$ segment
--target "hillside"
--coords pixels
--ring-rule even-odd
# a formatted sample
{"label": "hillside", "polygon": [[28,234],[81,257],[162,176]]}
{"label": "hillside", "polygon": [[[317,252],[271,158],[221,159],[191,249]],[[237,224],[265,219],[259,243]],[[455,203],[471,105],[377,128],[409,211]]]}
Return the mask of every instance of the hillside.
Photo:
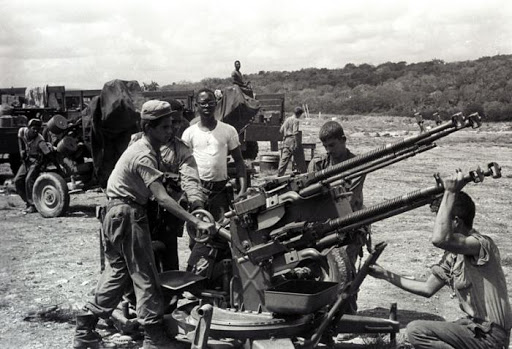
{"label": "hillside", "polygon": [[[422,112],[427,119],[436,111],[446,116],[459,111],[471,112],[478,111],[488,120],[499,121],[512,120],[512,55],[498,55],[491,57],[483,57],[478,60],[447,63],[436,59],[431,61],[411,64],[404,62],[389,62],[375,66],[367,64],[356,65],[348,64],[342,69],[308,68],[290,72],[266,71],[244,75],[244,79],[251,82],[256,93],[286,93],[286,110],[291,110],[295,105],[308,104],[311,113],[362,114],[410,115],[416,110]],[[183,82],[162,86],[164,90],[198,89],[204,87],[215,89],[223,88],[231,84],[231,78],[207,78],[197,82]]]}

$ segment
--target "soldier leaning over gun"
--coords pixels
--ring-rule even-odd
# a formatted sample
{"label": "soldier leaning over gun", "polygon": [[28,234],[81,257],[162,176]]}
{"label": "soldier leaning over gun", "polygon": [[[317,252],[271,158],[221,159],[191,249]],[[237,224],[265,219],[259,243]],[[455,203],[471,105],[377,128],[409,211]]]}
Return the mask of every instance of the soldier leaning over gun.
{"label": "soldier leaning over gun", "polygon": [[119,303],[128,285],[133,284],[136,296],[138,321],[144,326],[145,335],[143,349],[173,348],[174,343],[168,338],[163,327],[164,301],[159,278],[155,263],[145,206],[150,196],[154,196],[160,205],[181,219],[189,222],[199,229],[214,235],[215,231],[214,224],[204,222],[189,213],[170,197],[162,183],[160,147],[173,136],[173,128],[171,118],[173,111],[169,103],[160,101],[149,101],[143,104],[141,115],[141,124],[144,136],[126,149],[116,164],[108,180],[106,192],[108,200],[102,231],[107,265],[101,276],[97,286],[94,299],[86,304],[83,312],[77,315],[77,323],[73,345],[74,348],[99,347],[102,341],[95,329],[99,317],[108,318]]}
{"label": "soldier leaning over gun", "polygon": [[[319,137],[327,152],[324,156],[315,158],[309,164],[308,172],[319,171],[347,160],[356,156],[346,147],[346,137],[343,129],[341,125],[334,121],[327,121],[321,128],[319,132]],[[359,255],[362,255],[362,247],[366,242],[363,234],[357,234],[354,242],[339,249],[341,255],[346,264],[347,276],[347,282],[352,281],[356,273],[356,262]],[[363,187],[366,176],[361,176],[350,183],[348,190],[352,192],[350,200],[351,207],[354,212],[363,209]],[[349,298],[349,307],[347,311],[348,315],[357,313],[357,294]]]}
{"label": "soldier leaning over gun", "polygon": [[51,154],[52,150],[40,133],[42,126],[41,120],[37,119],[32,119],[28,122],[28,126],[20,128],[18,132],[18,144],[22,163],[16,174],[14,181],[15,187],[18,194],[26,204],[25,213],[34,213],[36,210],[32,198],[32,190],[35,182],[39,174],[43,159],[43,157]]}
{"label": "soldier leaning over gun", "polygon": [[[183,131],[183,124],[189,124],[183,117],[183,106],[178,100],[169,100],[172,110],[176,112],[171,115],[174,136],[164,145],[160,148],[162,161],[162,170],[164,174],[164,184],[170,196],[178,202],[183,207],[191,211],[205,206],[206,195],[202,188],[195,159],[190,148],[179,138]],[[165,253],[160,255],[163,271],[179,270],[178,247],[177,238],[182,236],[184,222],[160,206],[156,200],[149,200],[148,205],[148,214],[150,229],[153,240],[161,241],[165,246]],[[132,135],[130,145],[142,137],[143,131]]]}

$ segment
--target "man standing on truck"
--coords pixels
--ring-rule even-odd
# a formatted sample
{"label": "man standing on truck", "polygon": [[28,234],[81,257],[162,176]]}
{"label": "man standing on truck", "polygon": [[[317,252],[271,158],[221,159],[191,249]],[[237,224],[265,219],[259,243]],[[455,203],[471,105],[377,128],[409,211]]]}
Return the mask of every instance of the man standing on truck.
{"label": "man standing on truck", "polygon": [[[236,169],[236,175],[240,186],[239,195],[245,193],[247,187],[245,162],[242,157],[238,133],[234,127],[221,121],[215,120],[216,99],[213,91],[205,88],[198,91],[196,98],[196,106],[200,117],[199,121],[185,130],[182,136],[183,141],[191,147],[197,164],[202,185],[208,196],[206,208],[213,216],[216,221],[223,221],[225,212],[229,211],[230,197],[227,186],[229,180],[227,168],[228,154],[232,156]],[[187,269],[193,269],[201,258],[208,263],[212,250],[202,243],[198,243],[193,246]],[[230,249],[226,247],[227,252]]]}
{"label": "man standing on truck", "polygon": [[29,121],[27,127],[21,127],[18,132],[18,144],[22,163],[14,179],[15,188],[17,193],[26,204],[26,208],[24,209],[24,213],[34,213],[36,210],[32,198],[32,189],[39,173],[42,162],[44,156],[48,156],[52,151],[50,147],[45,141],[41,134],[42,121],[34,118]]}
{"label": "man standing on truck", "polygon": [[278,169],[278,176],[283,176],[285,173],[292,156],[296,164],[300,173],[306,173],[306,165],[304,157],[303,149],[301,145],[300,132],[300,118],[305,111],[300,107],[296,107],[292,116],[288,117],[280,127],[280,133],[283,134],[283,140],[280,159]]}
{"label": "man standing on truck", "polygon": [[241,64],[239,60],[234,61],[235,70],[234,70],[231,75],[233,84],[239,86],[243,93],[248,96],[252,98],[254,98],[254,96],[252,88],[250,82],[244,82],[242,73],[240,72]]}
{"label": "man standing on truck", "polygon": [[174,344],[166,335],[163,323],[165,305],[159,278],[156,268],[146,212],[146,205],[150,196],[154,196],[160,205],[177,217],[192,224],[198,230],[205,231],[210,235],[215,233],[215,224],[204,222],[186,211],[173,199],[169,196],[162,183],[161,160],[160,148],[169,141],[173,134],[171,115],[175,112],[167,102],[151,100],[143,104],[141,114],[141,125],[145,136],[126,149],[117,162],[108,180],[106,191],[108,201],[102,231],[107,265],[101,276],[96,289],[94,299],[86,304],[82,313],[77,315],[77,323],[73,345],[75,349],[80,348],[99,347],[102,341],[95,329],[99,317],[108,318],[119,303],[128,285],[133,284],[136,297],[138,321],[143,325],[145,332],[143,349],[173,348]]}
{"label": "man standing on truck", "polygon": [[[346,136],[342,127],[337,121],[329,121],[323,124],[319,132],[319,137],[326,151],[325,155],[312,159],[308,168],[308,172],[316,172],[350,159],[356,156],[346,147]],[[362,256],[362,248],[366,241],[365,236],[370,228],[366,228],[357,233],[352,243],[337,249],[345,265],[346,273],[346,278],[345,282],[353,281],[357,271],[356,264],[358,256]],[[363,209],[363,187],[366,176],[362,176],[350,182],[347,191],[353,192],[350,198],[350,204],[353,212]],[[349,296],[347,314],[357,314],[357,294]]]}

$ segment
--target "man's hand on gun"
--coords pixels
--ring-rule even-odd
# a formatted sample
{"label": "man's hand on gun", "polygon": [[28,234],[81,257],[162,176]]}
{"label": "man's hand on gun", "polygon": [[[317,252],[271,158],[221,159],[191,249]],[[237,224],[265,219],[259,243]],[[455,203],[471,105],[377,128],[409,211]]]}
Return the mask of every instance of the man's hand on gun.
{"label": "man's hand on gun", "polygon": [[215,223],[206,222],[202,221],[199,221],[196,225],[196,227],[198,231],[198,236],[203,236],[201,237],[208,236],[214,236],[217,232],[216,228]]}
{"label": "man's hand on gun", "polygon": [[467,183],[467,182],[464,178],[464,174],[463,174],[461,169],[456,169],[456,173],[450,177],[448,178],[443,179],[443,184],[445,191],[451,192],[455,193],[460,191]]}

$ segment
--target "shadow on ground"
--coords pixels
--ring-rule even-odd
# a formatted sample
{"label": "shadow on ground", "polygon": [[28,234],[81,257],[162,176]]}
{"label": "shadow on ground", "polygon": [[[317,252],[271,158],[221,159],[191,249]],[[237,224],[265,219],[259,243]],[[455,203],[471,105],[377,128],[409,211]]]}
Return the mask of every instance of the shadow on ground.
{"label": "shadow on ground", "polygon": [[86,217],[90,218],[96,216],[96,209],[97,205],[95,204],[86,205],[82,204],[71,204],[66,215],[66,216],[71,217]]}
{"label": "shadow on ground", "polygon": [[[401,329],[406,327],[408,323],[409,323],[415,320],[423,320],[442,321],[446,320],[442,317],[434,314],[416,311],[407,310],[403,310],[397,309],[397,320],[399,321]],[[358,315],[382,318],[389,318],[389,309],[379,307],[370,309],[358,312]]]}

